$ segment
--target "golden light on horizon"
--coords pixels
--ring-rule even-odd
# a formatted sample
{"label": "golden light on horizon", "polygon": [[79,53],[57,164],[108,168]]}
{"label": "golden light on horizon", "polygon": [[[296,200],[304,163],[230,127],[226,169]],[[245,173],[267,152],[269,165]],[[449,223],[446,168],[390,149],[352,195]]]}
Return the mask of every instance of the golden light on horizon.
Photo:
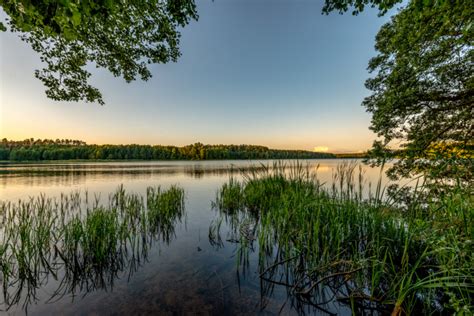
{"label": "golden light on horizon", "polygon": [[317,146],[315,147],[314,147],[313,151],[316,152],[328,152],[329,148],[326,146]]}

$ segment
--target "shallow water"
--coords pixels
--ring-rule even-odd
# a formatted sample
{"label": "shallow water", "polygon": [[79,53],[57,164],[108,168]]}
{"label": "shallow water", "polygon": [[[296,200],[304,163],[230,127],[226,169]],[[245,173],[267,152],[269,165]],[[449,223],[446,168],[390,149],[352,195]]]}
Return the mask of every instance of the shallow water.
{"label": "shallow water", "polygon": [[[286,287],[276,285],[269,289],[270,285],[260,279],[258,271],[258,244],[250,254],[249,264],[244,270],[237,265],[237,244],[223,238],[222,247],[217,247],[211,243],[208,236],[210,223],[219,216],[210,204],[215,198],[217,189],[232,176],[241,178],[239,169],[247,169],[262,163],[271,165],[272,161],[206,161],[202,162],[129,162],[34,164],[10,164],[0,165],[0,200],[15,201],[44,194],[48,197],[59,197],[61,193],[87,190],[90,195],[96,194],[103,200],[122,183],[128,192],[145,194],[147,186],[161,186],[166,188],[175,183],[185,189],[185,197],[186,218],[175,226],[175,235],[169,243],[156,242],[150,250],[147,259],[130,271],[122,271],[100,289],[86,289],[49,300],[59,285],[61,278],[48,280],[47,285],[37,291],[35,300],[25,306],[22,301],[8,310],[8,314],[25,314],[25,307],[29,314],[151,314],[169,315],[280,314],[328,314],[322,310],[287,296]],[[317,172],[321,183],[331,184],[334,169],[342,160],[309,160],[301,162]],[[350,314],[348,306],[335,302],[320,306],[338,314]],[[364,167],[367,188],[370,181],[374,187],[380,176],[380,170]],[[224,235],[229,228],[224,221],[220,230]],[[0,310],[5,310],[6,306],[0,303]],[[383,176],[383,184],[388,181]]]}

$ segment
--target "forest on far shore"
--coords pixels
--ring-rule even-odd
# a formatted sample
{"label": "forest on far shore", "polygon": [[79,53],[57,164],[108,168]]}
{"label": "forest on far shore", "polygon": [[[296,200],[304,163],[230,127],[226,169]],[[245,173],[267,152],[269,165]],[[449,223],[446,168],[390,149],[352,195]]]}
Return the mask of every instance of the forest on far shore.
{"label": "forest on far shore", "polygon": [[[176,146],[146,145],[131,144],[125,145],[100,145],[88,144],[81,140],[59,139],[54,140],[46,139],[28,139],[21,141],[14,141],[3,138],[0,144],[0,160],[7,161],[37,161],[60,160],[207,160],[230,159],[305,159],[328,158],[339,158],[337,154],[316,152],[301,150],[287,150],[271,149],[265,146],[251,145],[208,145],[197,143],[180,147]],[[365,154],[342,154],[341,158],[362,158]]]}

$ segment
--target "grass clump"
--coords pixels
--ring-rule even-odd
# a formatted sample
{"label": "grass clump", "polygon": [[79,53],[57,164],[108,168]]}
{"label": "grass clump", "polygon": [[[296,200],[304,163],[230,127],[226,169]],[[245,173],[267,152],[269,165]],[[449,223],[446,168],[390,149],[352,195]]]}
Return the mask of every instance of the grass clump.
{"label": "grass clump", "polygon": [[184,192],[182,189],[172,185],[167,191],[161,191],[160,187],[156,188],[149,187],[146,194],[147,198],[148,216],[147,216],[150,228],[153,233],[157,232],[157,231],[161,233],[161,238],[169,243],[176,219],[180,221],[183,215],[182,209],[184,211]]}
{"label": "grass clump", "polygon": [[237,211],[241,208],[243,201],[243,188],[242,184],[237,181],[233,178],[230,178],[228,182],[223,184],[216,196],[216,200],[213,204],[213,206],[218,208],[228,213],[233,213]]}
{"label": "grass clump", "polygon": [[117,191],[109,196],[108,204],[102,205],[97,195],[91,203],[87,191],[83,196],[77,192],[66,195],[62,194],[59,199],[46,198],[44,195],[15,203],[7,202],[0,203],[0,275],[3,287],[3,306],[7,309],[22,301],[24,308],[36,301],[36,291],[47,283],[49,276],[59,281],[58,287],[53,294],[51,300],[69,294],[109,288],[121,272],[132,273],[146,258],[149,247],[153,241],[159,239],[169,243],[174,231],[174,225],[179,222],[184,214],[184,190],[175,186],[165,190],[159,187],[147,189],[146,200],[141,195],[127,193],[121,185]]}
{"label": "grass clump", "polygon": [[347,163],[336,168],[332,186],[322,186],[316,175],[300,165],[288,166],[282,165],[244,174],[242,182],[232,180],[219,191],[215,206],[220,209],[222,217],[231,223],[232,239],[238,240],[240,245],[239,264],[248,257],[248,252],[253,250],[252,237],[258,241],[260,274],[267,285],[264,291],[271,292],[275,284],[285,285],[292,298],[323,309],[330,302],[338,301],[348,303],[356,314],[375,309],[379,313],[397,315],[421,312],[448,314],[472,310],[474,286],[474,251],[473,242],[474,212],[472,195],[465,189],[458,188],[449,195],[432,197],[421,202],[402,206],[384,198],[383,189],[379,180],[375,193],[364,194],[364,183],[362,171],[354,164]]}

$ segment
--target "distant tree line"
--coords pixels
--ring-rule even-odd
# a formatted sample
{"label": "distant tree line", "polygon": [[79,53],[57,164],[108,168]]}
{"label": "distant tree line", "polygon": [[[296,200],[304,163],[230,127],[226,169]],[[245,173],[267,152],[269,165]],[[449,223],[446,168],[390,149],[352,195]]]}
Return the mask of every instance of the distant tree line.
{"label": "distant tree line", "polygon": [[206,145],[197,143],[181,147],[174,146],[148,145],[139,145],[135,144],[125,145],[90,145],[78,140],[60,139],[53,140],[47,139],[28,139],[21,141],[14,141],[3,138],[0,144],[0,160],[21,161],[66,160],[125,160],[129,159],[146,160],[202,160],[225,159],[300,159],[323,158],[335,158],[335,154],[327,153],[322,153],[300,150],[284,150],[270,149],[264,146],[248,145]]}
{"label": "distant tree line", "polygon": [[359,159],[368,158],[369,156],[367,152],[361,152],[363,153],[357,152],[355,153],[340,153],[334,154],[336,158],[346,159],[350,159],[354,158],[355,159]]}

